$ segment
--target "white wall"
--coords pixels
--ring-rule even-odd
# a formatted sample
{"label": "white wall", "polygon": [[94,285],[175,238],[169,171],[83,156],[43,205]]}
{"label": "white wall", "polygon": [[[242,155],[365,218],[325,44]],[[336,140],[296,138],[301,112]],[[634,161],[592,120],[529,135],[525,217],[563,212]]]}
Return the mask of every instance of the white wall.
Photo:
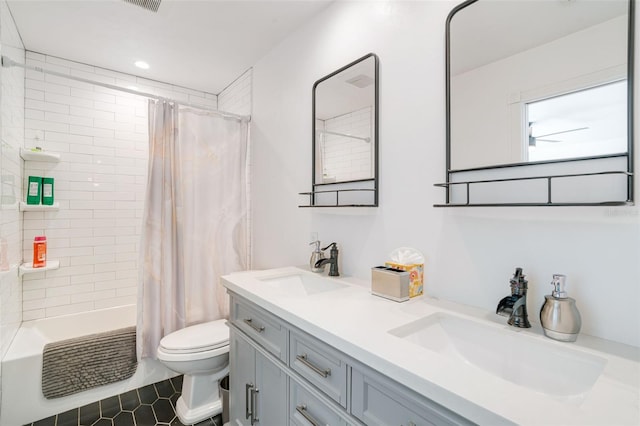
{"label": "white wall", "polygon": [[[640,347],[640,314],[636,306],[640,296],[640,214],[638,207],[612,208],[494,208],[438,209],[431,206],[444,201],[444,191],[432,185],[445,179],[444,52],[445,19],[456,1],[430,1],[426,2],[337,2],[288,38],[256,64],[253,74],[254,84],[252,131],[253,146],[254,268],[265,268],[308,263],[310,232],[317,231],[323,243],[338,242],[341,250],[341,270],[345,274],[368,278],[371,267],[383,263],[390,251],[399,246],[414,246],[426,254],[425,287],[428,295],[495,310],[498,300],[510,293],[508,281],[516,266],[522,266],[530,281],[529,310],[532,321],[549,290],[552,273],[568,274],[568,292],[576,298],[583,317],[583,332]],[[311,188],[311,88],[314,81],[370,51],[380,56],[380,208],[300,209],[298,193]]]}
{"label": "white wall", "polygon": [[[147,98],[34,71],[26,71],[25,147],[37,146],[62,154],[60,163],[52,164],[29,162],[25,164],[25,179],[29,174],[50,176],[55,178],[55,199],[61,204],[58,212],[24,212],[23,254],[25,261],[30,261],[32,254],[32,242],[35,235],[48,235],[48,259],[61,261],[61,269],[23,276],[23,317],[28,320],[136,303],[138,268],[138,255],[147,178],[148,139]],[[217,107],[217,96],[210,94],[27,51],[27,64],[52,70],[61,73],[168,97],[176,100],[213,107]]]}
{"label": "white wall", "polygon": [[[22,320],[22,289],[17,270],[21,260],[21,241],[22,215],[18,210],[18,204],[21,194],[21,161],[19,153],[24,135],[24,71],[20,69],[0,68],[0,134],[1,138],[0,155],[0,322],[0,359],[4,356]],[[0,53],[14,57],[18,60],[24,60],[25,51],[5,1],[0,1]]]}

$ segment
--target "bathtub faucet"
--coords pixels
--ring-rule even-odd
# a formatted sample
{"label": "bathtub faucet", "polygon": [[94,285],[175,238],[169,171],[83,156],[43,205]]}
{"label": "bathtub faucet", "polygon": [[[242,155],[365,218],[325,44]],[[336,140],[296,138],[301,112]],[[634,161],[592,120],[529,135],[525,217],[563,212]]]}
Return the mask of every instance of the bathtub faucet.
{"label": "bathtub faucet", "polygon": [[501,299],[496,309],[496,313],[503,316],[508,316],[509,318],[507,323],[512,326],[519,328],[530,328],[531,325],[529,321],[526,307],[527,281],[522,273],[522,268],[518,267],[510,281],[511,295]]}

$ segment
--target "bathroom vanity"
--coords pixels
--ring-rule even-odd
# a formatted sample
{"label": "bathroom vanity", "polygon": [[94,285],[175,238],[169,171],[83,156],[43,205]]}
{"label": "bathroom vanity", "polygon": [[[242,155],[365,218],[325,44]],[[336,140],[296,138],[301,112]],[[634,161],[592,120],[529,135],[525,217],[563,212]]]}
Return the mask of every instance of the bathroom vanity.
{"label": "bathroom vanity", "polygon": [[550,424],[638,424],[640,420],[639,394],[640,362],[638,349],[581,335],[576,345],[556,342],[544,337],[540,328],[517,330],[506,325],[503,318],[478,309],[424,297],[398,303],[371,295],[367,284],[351,279],[323,277],[301,269],[290,267],[225,275],[222,280],[231,297],[230,332],[230,424],[294,425],[365,425]]}

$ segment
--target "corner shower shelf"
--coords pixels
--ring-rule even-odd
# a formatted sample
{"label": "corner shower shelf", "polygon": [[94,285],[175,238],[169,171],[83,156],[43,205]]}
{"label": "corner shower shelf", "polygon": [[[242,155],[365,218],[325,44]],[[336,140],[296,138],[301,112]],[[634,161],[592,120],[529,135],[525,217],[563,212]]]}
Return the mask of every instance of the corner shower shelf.
{"label": "corner shower shelf", "polygon": [[57,202],[52,205],[34,204],[28,204],[24,202],[20,202],[19,206],[19,210],[22,211],[58,211],[59,209],[59,203],[57,203]]}
{"label": "corner shower shelf", "polygon": [[51,162],[56,163],[60,161],[60,154],[46,151],[33,151],[29,149],[20,148],[20,155],[23,160],[28,161]]}
{"label": "corner shower shelf", "polygon": [[45,267],[33,268],[32,263],[24,263],[20,265],[19,270],[19,276],[27,274],[36,273],[50,270],[54,270],[59,269],[61,263],[57,260],[48,260]]}

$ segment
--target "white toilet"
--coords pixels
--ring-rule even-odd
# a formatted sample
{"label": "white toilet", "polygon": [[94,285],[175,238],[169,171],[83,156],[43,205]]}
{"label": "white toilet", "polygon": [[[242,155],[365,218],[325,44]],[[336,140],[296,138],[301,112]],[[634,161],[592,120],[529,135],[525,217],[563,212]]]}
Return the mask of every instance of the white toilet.
{"label": "white toilet", "polygon": [[218,414],[222,411],[222,401],[220,397],[218,385],[219,380],[228,374],[229,344],[229,330],[224,320],[216,320],[187,327],[169,334],[162,339],[157,351],[158,359],[171,370],[184,374],[182,393],[176,404],[176,413],[181,422],[187,426]]}

